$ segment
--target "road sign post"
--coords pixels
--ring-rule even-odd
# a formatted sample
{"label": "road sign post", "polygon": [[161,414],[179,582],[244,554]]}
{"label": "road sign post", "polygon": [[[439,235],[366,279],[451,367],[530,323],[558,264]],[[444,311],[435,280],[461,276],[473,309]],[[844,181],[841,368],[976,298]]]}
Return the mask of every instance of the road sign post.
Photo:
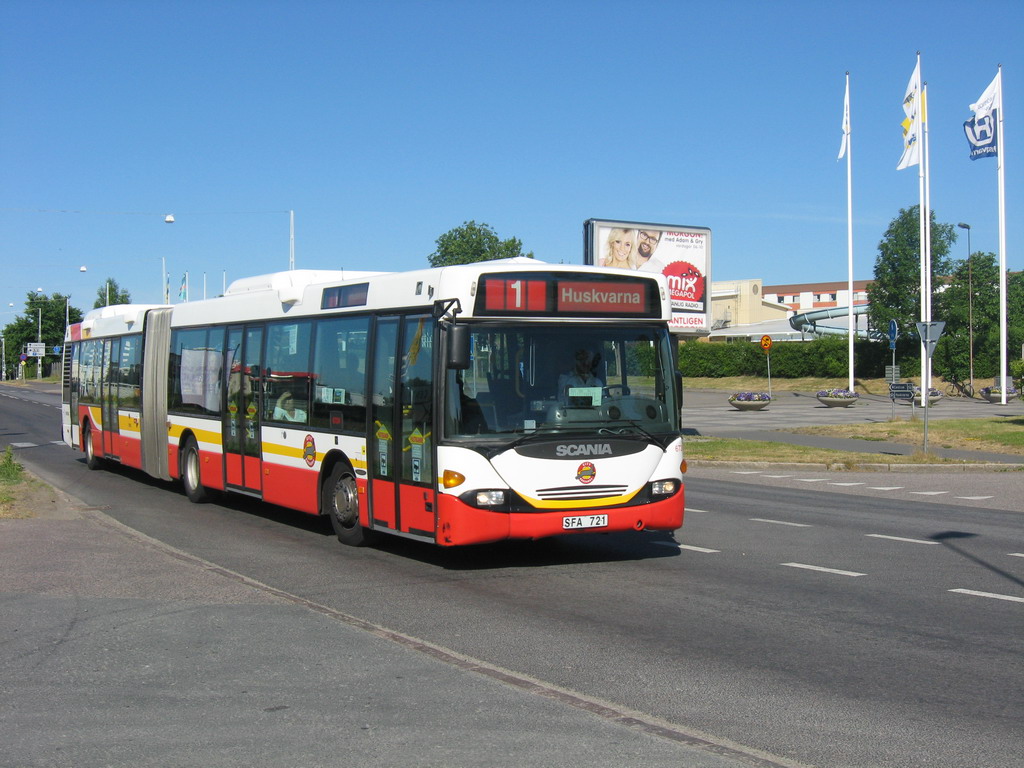
{"label": "road sign post", "polygon": [[760,341],[760,345],[766,355],[767,361],[768,385],[768,390],[769,400],[772,396],[770,360],[770,351],[773,343],[772,338],[768,335],[763,335]]}
{"label": "road sign post", "polygon": [[[917,327],[922,343],[925,347],[929,372],[931,367],[931,361],[936,345],[944,330],[945,322],[939,321],[931,322],[917,322]],[[925,412],[924,423],[923,450],[926,455],[928,451],[928,428],[929,418],[930,376],[925,376],[923,371],[921,384],[922,396],[922,406]]]}

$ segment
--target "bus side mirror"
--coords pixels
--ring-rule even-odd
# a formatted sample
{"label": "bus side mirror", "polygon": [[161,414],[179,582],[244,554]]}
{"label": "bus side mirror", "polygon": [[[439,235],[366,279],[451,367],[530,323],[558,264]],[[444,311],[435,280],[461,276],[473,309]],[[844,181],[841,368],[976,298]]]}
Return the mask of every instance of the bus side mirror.
{"label": "bus side mirror", "polygon": [[470,368],[470,327],[464,324],[453,323],[448,326],[447,365],[448,369],[464,370]]}

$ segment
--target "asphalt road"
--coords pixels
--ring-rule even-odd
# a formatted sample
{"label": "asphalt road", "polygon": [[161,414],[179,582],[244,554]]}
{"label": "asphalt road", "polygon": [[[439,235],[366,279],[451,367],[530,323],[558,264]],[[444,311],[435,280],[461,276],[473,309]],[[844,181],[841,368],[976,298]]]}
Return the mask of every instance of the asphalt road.
{"label": "asphalt road", "polygon": [[[23,706],[0,705],[0,740],[44,759],[0,765],[234,765],[228,747],[255,739],[249,764],[362,765],[631,765],[1006,766],[1020,763],[1024,740],[1024,518],[1013,501],[1014,484],[989,495],[958,486],[935,496],[827,484],[863,480],[852,473],[782,477],[730,476],[727,470],[692,471],[687,483],[687,521],[676,537],[648,534],[569,537],[447,551],[396,539],[370,549],[343,549],[316,520],[243,500],[192,506],[173,488],[124,469],[90,473],[71,450],[45,442],[58,437],[53,402],[34,394],[21,402],[0,396],[0,446],[20,443],[20,461],[101,512],[95,522],[112,542],[118,521],[149,538],[148,557],[125,555],[124,580],[102,569],[103,548],[75,554],[75,543],[38,520],[2,525],[6,575],[0,626],[6,646],[19,649],[1,677]],[[102,603],[88,602],[102,619],[83,634],[86,585],[64,592],[44,589],[46,570],[26,552],[45,529],[52,564],[66,551],[91,578],[112,580]],[[160,717],[176,735],[192,727],[201,747],[183,752],[141,712]],[[39,727],[46,717],[86,742],[79,747]],[[165,559],[190,578],[149,572]],[[950,476],[935,473],[922,488],[940,491]],[[50,642],[43,657],[31,647]]]}

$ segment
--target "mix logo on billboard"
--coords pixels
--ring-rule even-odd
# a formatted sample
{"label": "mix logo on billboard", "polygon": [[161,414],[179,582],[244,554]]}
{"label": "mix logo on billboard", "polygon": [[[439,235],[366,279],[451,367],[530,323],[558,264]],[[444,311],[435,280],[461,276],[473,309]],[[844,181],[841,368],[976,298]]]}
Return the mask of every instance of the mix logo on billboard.
{"label": "mix logo on billboard", "polygon": [[702,302],[705,291],[705,282],[703,274],[691,263],[683,261],[670,263],[664,270],[664,274],[668,282],[672,301],[690,304],[696,304]]}

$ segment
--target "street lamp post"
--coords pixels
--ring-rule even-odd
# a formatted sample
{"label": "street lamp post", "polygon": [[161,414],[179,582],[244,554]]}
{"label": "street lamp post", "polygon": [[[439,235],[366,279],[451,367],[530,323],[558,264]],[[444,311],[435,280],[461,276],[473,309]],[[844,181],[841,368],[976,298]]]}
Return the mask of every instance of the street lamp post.
{"label": "street lamp post", "polygon": [[972,398],[974,391],[973,343],[973,290],[972,267],[971,232],[971,225],[964,223],[958,223],[958,227],[966,230],[968,239],[968,255],[967,262],[968,266],[969,288],[969,319],[968,324],[969,338],[970,381],[971,391]]}

